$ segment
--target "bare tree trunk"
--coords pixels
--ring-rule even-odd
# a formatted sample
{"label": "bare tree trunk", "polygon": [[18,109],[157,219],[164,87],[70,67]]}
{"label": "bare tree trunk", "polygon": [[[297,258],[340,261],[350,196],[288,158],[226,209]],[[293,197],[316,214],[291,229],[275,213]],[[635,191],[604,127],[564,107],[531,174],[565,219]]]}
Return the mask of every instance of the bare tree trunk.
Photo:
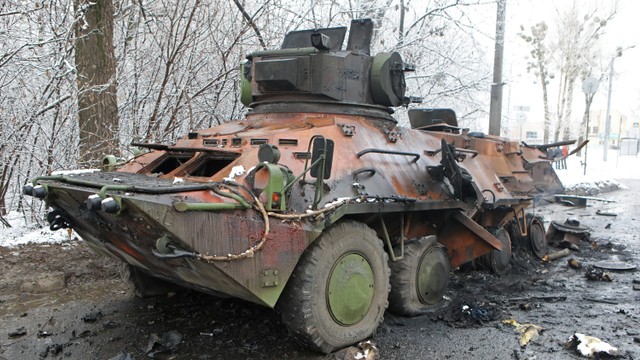
{"label": "bare tree trunk", "polygon": [[590,69],[599,37],[607,23],[611,20],[615,13],[616,5],[614,5],[610,13],[603,18],[603,14],[608,12],[603,9],[595,9],[591,10],[574,2],[573,7],[560,16],[558,26],[558,39],[555,45],[555,52],[560,58],[560,83],[558,107],[558,121],[555,134],[555,140],[568,140],[570,136],[571,119],[574,87],[580,73]]}
{"label": "bare tree trunk", "polygon": [[531,27],[531,35],[525,34],[523,25],[521,28],[522,32],[518,35],[526,42],[532,46],[531,54],[533,59],[527,65],[527,71],[534,71],[540,82],[542,89],[544,112],[544,122],[543,143],[548,143],[551,131],[551,115],[549,110],[548,91],[548,87],[550,76],[548,71],[549,63],[545,41],[548,27],[543,21]]}
{"label": "bare tree trunk", "polygon": [[[585,110],[583,116],[582,123],[581,121],[580,131],[578,139],[578,144],[581,144],[584,140],[588,138],[589,131],[587,121],[589,118],[589,113],[592,101],[593,101],[594,94],[585,94]],[[577,152],[577,156],[581,156],[581,150]]]}
{"label": "bare tree trunk", "polygon": [[569,140],[570,136],[570,129],[572,113],[572,107],[575,81],[577,77],[577,74],[572,74],[568,79],[568,84],[565,95],[566,101],[564,112],[562,119],[563,120],[562,127],[563,134],[562,135],[562,140]]}
{"label": "bare tree trunk", "polygon": [[567,78],[566,71],[563,69],[561,72],[560,88],[558,94],[557,119],[555,126],[554,134],[553,139],[554,142],[558,142],[560,138],[560,134],[563,122],[563,118],[566,105],[566,97],[565,97],[567,85]]}
{"label": "bare tree trunk", "polygon": [[80,152],[79,160],[80,164],[91,167],[96,166],[104,155],[118,153],[119,145],[119,123],[116,88],[116,65],[113,41],[113,20],[114,8],[112,0],[96,0],[92,2],[85,0],[74,0],[74,6],[79,18],[75,28],[76,34],[75,64],[77,69],[78,105],[78,116],[80,136],[79,148]]}
{"label": "bare tree trunk", "polygon": [[400,0],[400,19],[398,27],[398,48],[402,48],[404,44],[404,37],[405,9],[405,5],[404,0]]}
{"label": "bare tree trunk", "polygon": [[543,143],[545,144],[549,142],[550,133],[551,125],[551,117],[549,109],[548,95],[548,91],[547,87],[546,78],[542,77],[541,78],[543,94],[544,116],[544,122]]}
{"label": "bare tree trunk", "polygon": [[0,217],[7,214],[6,207],[5,199],[7,191],[6,187],[9,183],[7,176],[8,166],[4,163],[1,169],[0,167]]}

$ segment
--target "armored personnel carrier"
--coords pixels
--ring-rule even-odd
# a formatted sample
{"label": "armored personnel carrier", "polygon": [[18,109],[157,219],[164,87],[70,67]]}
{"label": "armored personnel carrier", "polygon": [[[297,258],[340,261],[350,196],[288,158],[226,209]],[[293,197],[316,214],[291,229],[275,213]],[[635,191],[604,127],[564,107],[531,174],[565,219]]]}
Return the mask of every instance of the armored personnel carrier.
{"label": "armored personnel carrier", "polygon": [[120,165],[114,157],[106,157],[104,171],[39,177],[24,187],[24,193],[44,200],[51,209],[48,218],[52,229],[72,227],[94,251],[118,258],[128,265],[138,294],[148,294],[165,282],[217,295],[235,297],[276,309],[294,336],[313,350],[327,353],[370,337],[381,322],[386,309],[407,316],[420,314],[439,304],[446,290],[451,269],[474,261],[499,274],[508,270],[512,241],[506,224],[516,224],[515,236],[526,238],[534,253],[545,254],[543,223],[524,212],[538,195],[562,191],[562,186],[541,150],[502,138],[473,133],[459,127],[453,110],[416,108],[408,111],[411,128],[399,127],[392,108],[409,104],[403,73],[413,70],[396,51],[370,55],[373,24],[370,20],[353,20],[346,45],[346,27],[289,32],[280,49],[252,52],[242,66],[242,102],[251,109],[244,119],[192,132],[170,144],[136,143],[148,151]]}

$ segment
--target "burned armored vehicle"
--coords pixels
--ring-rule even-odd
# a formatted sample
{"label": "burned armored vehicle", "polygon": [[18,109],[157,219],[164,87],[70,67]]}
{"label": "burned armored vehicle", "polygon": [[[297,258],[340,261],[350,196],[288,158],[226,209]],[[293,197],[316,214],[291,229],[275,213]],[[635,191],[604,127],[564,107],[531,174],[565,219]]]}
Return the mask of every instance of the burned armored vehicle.
{"label": "burned armored vehicle", "polygon": [[411,69],[396,52],[369,54],[373,23],[369,20],[355,20],[351,25],[346,46],[342,46],[348,30],[343,27],[287,33],[280,49],[252,52],[242,67],[242,102],[250,108],[246,118],[190,133],[171,144],[137,143],[148,151],[124,163],[117,170],[38,177],[23,191],[47,202],[52,229],[71,227],[97,252],[108,254],[128,263],[138,292],[143,293],[161,280],[217,295],[231,296],[276,309],[294,336],[310,348],[327,353],[369,337],[381,322],[386,309],[409,316],[423,313],[440,302],[448,284],[450,269],[475,261],[498,273],[506,271],[512,251],[507,223],[517,223],[517,235],[528,239],[534,252],[544,252],[544,229],[538,219],[526,216],[526,209],[540,193],[562,191],[562,186],[541,150],[501,138],[471,133],[459,127],[454,112],[447,109],[410,109],[411,128],[399,127],[391,109],[409,103],[403,74]]}

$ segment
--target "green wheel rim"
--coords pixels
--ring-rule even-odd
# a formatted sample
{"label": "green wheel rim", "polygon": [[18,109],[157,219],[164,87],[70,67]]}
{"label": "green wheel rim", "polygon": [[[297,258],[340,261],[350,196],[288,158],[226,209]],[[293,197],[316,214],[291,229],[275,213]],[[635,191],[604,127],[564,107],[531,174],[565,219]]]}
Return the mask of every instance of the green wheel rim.
{"label": "green wheel rim", "polygon": [[328,277],[327,298],[329,312],[334,320],[339,324],[347,326],[356,324],[366,316],[373,301],[375,289],[374,288],[374,275],[371,266],[365,257],[357,253],[349,253],[342,256],[334,265]]}
{"label": "green wheel rim", "polygon": [[438,254],[434,251],[427,251],[421,258],[416,276],[418,296],[421,303],[430,305],[438,302],[442,297],[446,288],[448,273],[447,269],[442,263],[438,261]]}

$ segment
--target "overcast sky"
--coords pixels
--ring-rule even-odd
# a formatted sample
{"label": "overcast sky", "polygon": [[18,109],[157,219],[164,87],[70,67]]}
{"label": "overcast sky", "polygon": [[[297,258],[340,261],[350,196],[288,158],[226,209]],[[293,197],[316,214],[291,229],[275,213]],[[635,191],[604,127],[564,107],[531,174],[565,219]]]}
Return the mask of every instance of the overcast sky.
{"label": "overcast sky", "polygon": [[[525,57],[529,49],[517,35],[522,24],[527,28],[543,20],[552,27],[557,18],[558,11],[571,6],[574,0],[507,0],[506,31],[504,77],[508,84],[504,89],[503,114],[508,115],[509,106],[528,105],[532,107],[530,117],[538,118],[543,115],[540,85],[534,83],[533,75],[527,74]],[[612,107],[633,118],[640,114],[640,30],[640,0],[619,0],[616,14],[606,27],[606,32],[602,40],[602,52],[605,63],[609,61],[618,46],[625,48],[637,45],[637,47],[626,50],[623,55],[615,60],[615,74],[613,86]],[[611,0],[575,0],[581,8],[597,8],[607,12],[616,1]],[[606,100],[608,84],[605,80],[600,86],[591,109],[606,109]],[[584,109],[584,96],[581,90],[574,93],[574,117],[580,117]],[[550,91],[551,108],[555,109],[557,101],[557,84],[551,84]],[[486,19],[485,27],[492,22],[495,28],[495,19]]]}

